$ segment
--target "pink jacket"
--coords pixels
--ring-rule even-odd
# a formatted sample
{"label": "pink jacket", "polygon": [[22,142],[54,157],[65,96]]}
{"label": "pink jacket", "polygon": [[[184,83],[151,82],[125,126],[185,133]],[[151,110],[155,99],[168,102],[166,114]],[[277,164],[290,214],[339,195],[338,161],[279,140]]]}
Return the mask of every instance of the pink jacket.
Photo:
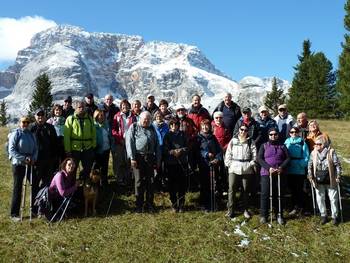
{"label": "pink jacket", "polygon": [[124,144],[125,140],[125,133],[132,123],[136,122],[137,121],[136,117],[133,112],[131,112],[130,110],[129,115],[127,118],[127,129],[125,129],[124,124],[124,122],[121,115],[124,113],[120,112],[116,113],[113,119],[112,130],[112,135],[115,139],[115,143],[118,144]]}
{"label": "pink jacket", "polygon": [[61,197],[65,197],[69,196],[75,192],[76,190],[75,178],[71,176],[67,175],[67,173],[64,170],[58,171],[52,180],[49,189],[49,193],[55,195],[60,195]]}

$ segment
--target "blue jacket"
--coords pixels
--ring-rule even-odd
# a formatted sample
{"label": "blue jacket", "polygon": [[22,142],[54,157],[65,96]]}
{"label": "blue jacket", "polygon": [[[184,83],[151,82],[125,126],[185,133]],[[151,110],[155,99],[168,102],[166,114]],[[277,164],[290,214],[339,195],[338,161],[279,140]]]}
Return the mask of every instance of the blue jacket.
{"label": "blue jacket", "polygon": [[287,167],[287,172],[288,174],[292,174],[305,175],[306,173],[306,169],[308,164],[309,156],[309,150],[307,145],[301,137],[288,137],[284,143],[288,151],[290,157],[290,161]]}
{"label": "blue jacket", "polygon": [[102,154],[103,152],[108,150],[111,149],[111,140],[112,138],[109,126],[107,122],[106,122],[102,124],[102,125],[98,123],[95,123],[96,131],[96,153],[98,154]]}
{"label": "blue jacket", "polygon": [[36,140],[35,136],[31,133],[29,129],[24,129],[18,128],[12,132],[9,137],[9,147],[8,145],[9,153],[9,158],[13,165],[24,165],[26,157],[30,157],[33,161],[37,160],[38,153],[38,149]]}
{"label": "blue jacket", "polygon": [[166,122],[162,122],[159,126],[156,122],[153,122],[153,125],[156,131],[160,147],[161,146],[163,145],[163,141],[165,134],[169,132],[169,127],[167,123]]}
{"label": "blue jacket", "polygon": [[209,157],[209,153],[210,153],[214,154],[214,158],[220,161],[222,161],[223,160],[222,151],[221,147],[217,140],[215,136],[211,134],[209,134],[206,136],[200,133],[197,136],[197,143],[199,147],[199,162],[202,163],[204,162],[208,166],[210,161]]}

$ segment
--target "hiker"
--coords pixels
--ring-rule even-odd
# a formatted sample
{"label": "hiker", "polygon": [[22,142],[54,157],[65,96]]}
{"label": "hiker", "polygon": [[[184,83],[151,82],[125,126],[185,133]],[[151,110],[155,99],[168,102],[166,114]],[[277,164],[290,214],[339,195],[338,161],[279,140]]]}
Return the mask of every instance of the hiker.
{"label": "hiker", "polygon": [[147,111],[151,113],[151,114],[153,118],[154,113],[158,111],[159,109],[159,108],[155,103],[155,99],[154,95],[150,94],[147,97],[147,101],[145,106],[143,107],[143,111]]}
{"label": "hiker", "polygon": [[305,140],[307,138],[309,131],[308,127],[309,125],[306,113],[304,112],[302,112],[297,115],[297,121],[294,125],[294,127],[297,127],[299,129],[301,137]]}
{"label": "hiker", "polygon": [[132,123],[136,122],[136,118],[134,114],[130,110],[130,104],[127,99],[123,99],[120,103],[120,111],[114,116],[112,128],[112,135],[114,139],[114,147],[115,149],[113,157],[114,161],[113,172],[118,184],[123,186],[128,184],[130,180],[130,166],[129,161],[127,157],[126,148],[125,142],[126,134]]}
{"label": "hiker", "polygon": [[188,115],[187,113],[188,118],[192,119],[198,131],[200,131],[201,125],[201,121],[205,119],[211,120],[210,114],[209,113],[206,108],[205,109],[201,103],[201,97],[197,94],[196,94],[192,96],[192,104],[189,110],[188,111]]}
{"label": "hiker", "polygon": [[[10,217],[12,221],[16,222],[20,221],[20,209],[23,179],[25,178],[26,166],[28,166],[28,176],[30,172],[30,167],[33,166],[37,158],[38,150],[35,136],[31,133],[29,129],[30,119],[29,117],[24,116],[20,118],[19,127],[17,128],[9,134],[9,142],[8,146],[9,156],[12,166],[13,178],[13,189],[11,205]],[[34,203],[35,197],[35,191],[32,191],[32,203]],[[29,175],[27,178],[28,182],[30,180]]]}
{"label": "hiker", "polygon": [[214,110],[213,112],[220,111],[223,113],[223,121],[225,125],[230,131],[232,133],[232,137],[233,133],[236,123],[240,118],[242,116],[240,107],[234,102],[232,100],[232,94],[230,93],[225,93],[224,100],[221,102],[219,104]]}
{"label": "hiker", "polygon": [[327,212],[326,205],[325,201],[326,193],[327,192],[331,206],[331,215],[334,225],[337,225],[339,222],[339,215],[338,204],[339,200],[337,184],[339,184],[341,179],[342,169],[340,161],[334,149],[330,147],[328,138],[321,135],[315,141],[315,149],[311,152],[310,157],[308,164],[308,177],[311,183],[316,189],[316,197],[317,203],[321,216],[321,223],[322,225],[327,223]]}
{"label": "hiker", "polygon": [[281,142],[282,144],[289,136],[289,132],[291,128],[294,124],[294,120],[292,116],[288,113],[286,104],[282,104],[278,106],[278,114],[274,119],[276,122],[278,127],[279,133],[279,139]]}
{"label": "hiker", "polygon": [[253,140],[254,144],[256,144],[256,142],[260,140],[261,132],[259,125],[255,119],[253,118],[252,117],[252,112],[250,108],[248,107],[246,107],[242,109],[242,116],[236,123],[235,128],[233,134],[236,135],[240,132],[239,131],[240,128],[243,124],[247,126],[248,128],[248,137]]}
{"label": "hiker", "polygon": [[93,115],[96,109],[98,109],[98,108],[94,101],[94,95],[91,93],[87,93],[85,96],[85,110],[92,118],[93,116]]}
{"label": "hiker", "polygon": [[163,153],[165,165],[168,177],[168,182],[170,198],[172,205],[172,211],[181,213],[184,212],[184,205],[185,201],[187,172],[188,152],[188,141],[186,136],[184,132],[179,130],[180,124],[177,119],[171,119],[169,122],[170,131],[164,136],[163,147]]}
{"label": "hiker", "polygon": [[[213,115],[214,120],[211,123],[213,134],[216,138],[222,149],[223,153],[225,153],[228,145],[232,137],[232,133],[229,130],[225,125],[223,121],[223,113],[219,111],[216,111]],[[217,190],[218,194],[217,196],[220,200],[223,196],[223,193],[228,191],[227,190],[228,186],[227,188],[228,183],[227,179],[228,177],[228,173],[225,166],[224,162],[220,162],[220,165],[216,179],[217,179]]]}
{"label": "hiker", "polygon": [[280,183],[281,199],[281,204],[280,217],[277,218],[279,224],[284,224],[283,211],[283,191],[285,183],[284,182],[284,176],[287,165],[290,159],[288,153],[288,151],[285,145],[281,144],[279,138],[279,133],[278,129],[274,128],[270,128],[268,132],[269,137],[269,141],[263,144],[260,148],[258,153],[257,160],[261,167],[260,173],[261,175],[261,191],[260,206],[261,212],[260,223],[267,223],[268,211],[268,202],[270,194],[270,180],[269,175],[272,174],[272,178],[273,182],[272,185],[273,191],[272,195],[273,199],[273,207],[275,208],[275,212],[277,215],[278,207],[277,203],[278,191],[278,179],[277,177],[280,173],[281,185]]}
{"label": "hiker", "polygon": [[164,99],[161,99],[159,103],[159,110],[163,117],[164,121],[168,124],[169,124],[169,121],[173,118],[173,114],[172,113],[169,109],[168,107],[169,105],[168,106],[168,101]]}
{"label": "hiker", "polygon": [[132,106],[131,111],[136,118],[137,122],[139,121],[140,117],[139,117],[142,111],[141,103],[140,100],[135,100],[132,104]]}
{"label": "hiker", "polygon": [[61,204],[65,198],[72,196],[76,192],[78,185],[79,187],[80,182],[76,180],[76,165],[73,158],[66,158],[60,165],[60,169],[55,175],[52,180],[49,187],[49,197],[52,203],[53,208],[52,211],[56,211]]}
{"label": "hiker", "polygon": [[54,166],[57,165],[59,156],[58,139],[54,126],[46,122],[45,111],[40,108],[35,111],[35,124],[31,127],[31,131],[36,138],[37,145],[38,149],[38,154],[35,165],[35,175],[33,181],[33,190],[36,196],[37,192],[39,189],[39,183],[41,188],[45,186],[49,186],[54,174],[55,170],[59,168]]}
{"label": "hiker", "polygon": [[96,164],[94,168],[100,169],[101,181],[102,188],[106,188],[108,184],[108,168],[112,137],[110,129],[108,122],[105,118],[104,111],[99,109],[94,112],[94,123],[96,130],[96,141],[95,156]]}
{"label": "hiker", "polygon": [[253,141],[248,135],[249,129],[247,125],[243,124],[239,127],[239,133],[233,137],[229,143],[225,155],[225,164],[228,168],[229,174],[229,180],[228,201],[227,206],[228,210],[227,215],[230,219],[235,217],[235,210],[237,210],[236,192],[238,191],[238,187],[242,185],[241,192],[243,196],[243,201],[244,217],[247,219],[251,218],[250,212],[248,211],[249,203],[249,196],[251,179],[255,173],[254,168],[256,161],[256,149],[255,145]]}
{"label": "hiker", "polygon": [[104,113],[104,117],[108,124],[110,129],[112,128],[113,120],[114,117],[116,113],[120,111],[119,107],[117,106],[113,103],[114,99],[112,95],[111,94],[107,94],[106,96],[105,94],[103,105],[102,103],[102,108]]}
{"label": "hiker", "polygon": [[64,132],[65,118],[62,116],[63,112],[63,108],[60,104],[55,104],[52,109],[51,114],[52,117],[47,120],[47,123],[52,124],[55,129],[57,137],[57,150],[58,158],[57,162],[54,167],[58,169],[60,164],[64,159],[65,155],[64,146]]}
{"label": "hiker", "polygon": [[[212,133],[211,128],[211,123],[209,119],[205,119],[201,121],[200,128],[201,128],[200,132],[197,136],[197,142],[196,144],[198,147],[195,152],[198,154],[199,178],[200,182],[200,204],[206,212],[213,210],[213,204],[210,202],[211,198],[210,194],[212,193],[215,197],[215,189],[211,189],[211,178],[215,182],[215,173],[217,174],[220,163],[223,160],[222,155],[222,150],[216,138]],[[211,174],[211,169],[214,169],[214,174]],[[214,179],[210,177],[214,175]]]}
{"label": "hiker", "polygon": [[90,173],[91,169],[94,159],[94,149],[96,146],[96,129],[93,122],[92,118],[85,110],[85,103],[82,101],[74,101],[75,113],[67,118],[65,123],[64,134],[64,144],[67,157],[71,157],[75,160],[76,169],[81,161],[82,166],[82,170],[80,171],[79,178],[85,182],[85,181]]}
{"label": "hiker", "polygon": [[144,200],[144,195],[146,191],[146,206],[150,212],[154,212],[154,198],[153,187],[154,167],[160,167],[160,162],[161,154],[156,131],[151,123],[152,115],[147,111],[145,111],[140,114],[140,121],[131,125],[127,133],[126,144],[127,154],[131,161],[131,166],[134,170],[135,182],[136,210],[137,214],[143,212]]}
{"label": "hiker", "polygon": [[270,117],[269,109],[265,106],[261,106],[258,110],[259,111],[259,115],[256,120],[259,126],[260,131],[261,133],[261,135],[256,142],[256,145],[257,151],[259,150],[261,145],[269,140],[268,130],[271,128],[275,128],[278,129],[278,127],[276,121]]}
{"label": "hiker", "polygon": [[74,108],[72,106],[72,98],[73,97],[69,96],[68,97],[64,99],[63,110],[62,115],[65,119],[69,116],[74,114]]}
{"label": "hiker", "polygon": [[310,120],[308,126],[309,128],[309,132],[307,136],[306,141],[309,147],[310,153],[314,148],[316,140],[319,136],[323,135],[326,140],[329,141],[326,143],[330,145],[330,139],[328,135],[320,131],[319,123],[315,120]]}
{"label": "hiker", "polygon": [[285,143],[284,143],[288,151],[290,157],[290,161],[287,166],[287,179],[288,187],[291,191],[292,196],[291,200],[292,209],[289,215],[296,215],[301,213],[305,208],[305,201],[307,200],[307,196],[303,189],[304,189],[304,182],[306,178],[306,174],[307,166],[309,158],[309,150],[307,145],[302,137],[300,137],[300,130],[296,127],[292,127],[290,131],[290,137],[286,139]]}

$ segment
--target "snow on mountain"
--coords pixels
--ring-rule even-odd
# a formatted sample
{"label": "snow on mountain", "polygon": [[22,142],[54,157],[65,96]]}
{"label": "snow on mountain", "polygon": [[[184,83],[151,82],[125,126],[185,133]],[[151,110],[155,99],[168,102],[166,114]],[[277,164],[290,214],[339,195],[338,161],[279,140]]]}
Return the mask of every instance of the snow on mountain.
{"label": "snow on mountain", "polygon": [[[52,84],[52,93],[55,100],[60,101],[69,94],[75,98],[81,98],[88,92],[92,92],[98,99],[109,93],[113,94],[117,99],[126,98],[130,100],[139,99],[144,102],[147,95],[151,93],[158,99],[165,98],[172,104],[190,104],[192,95],[198,94],[202,95],[203,104],[211,110],[223,99],[224,93],[231,92],[235,101],[239,102],[243,106],[250,106],[255,109],[259,106],[262,98],[271,85],[271,78],[260,79],[253,77],[246,77],[238,83],[232,80],[214,66],[197,47],[188,45],[156,41],[146,42],[139,36],[133,36],[105,33],[89,33],[78,27],[64,25],[51,28],[37,34],[32,38],[30,46],[18,52],[15,64],[11,66],[5,71],[0,73],[0,85],[8,89],[13,87],[12,93],[6,98],[11,116],[18,116],[25,113],[29,106],[34,88],[34,81],[41,73],[47,73]],[[287,82],[279,80],[279,85],[290,86]]]}

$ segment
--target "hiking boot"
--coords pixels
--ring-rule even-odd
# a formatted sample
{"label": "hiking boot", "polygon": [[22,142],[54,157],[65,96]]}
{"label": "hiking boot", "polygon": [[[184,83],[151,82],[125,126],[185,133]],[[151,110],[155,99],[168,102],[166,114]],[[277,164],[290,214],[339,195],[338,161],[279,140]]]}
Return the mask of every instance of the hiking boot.
{"label": "hiking boot", "polygon": [[143,211],[142,207],[136,207],[135,212],[136,213],[142,213]]}
{"label": "hiking boot", "polygon": [[333,225],[337,226],[339,223],[339,222],[338,218],[333,218]]}
{"label": "hiking boot", "polygon": [[233,219],[235,216],[233,212],[229,211],[224,215],[230,219]]}
{"label": "hiking boot", "polygon": [[290,216],[294,216],[298,214],[298,210],[296,208],[294,209],[290,212],[289,213],[288,215]]}
{"label": "hiking boot", "polygon": [[251,215],[248,210],[245,210],[243,214],[246,219],[250,219],[251,217]]}
{"label": "hiking boot", "polygon": [[10,216],[10,219],[14,222],[20,222],[21,220],[21,218],[17,216]]}
{"label": "hiking boot", "polygon": [[277,223],[280,225],[284,225],[285,223],[285,221],[282,216],[278,216],[277,219]]}
{"label": "hiking boot", "polygon": [[262,224],[266,224],[267,222],[267,218],[265,217],[260,217],[260,223]]}
{"label": "hiking boot", "polygon": [[184,213],[184,209],[183,208],[179,208],[178,212],[180,213]]}
{"label": "hiking boot", "polygon": [[327,223],[327,216],[321,216],[321,225],[323,225]]}
{"label": "hiking boot", "polygon": [[177,213],[178,212],[177,208],[173,207],[171,210],[172,213]]}

